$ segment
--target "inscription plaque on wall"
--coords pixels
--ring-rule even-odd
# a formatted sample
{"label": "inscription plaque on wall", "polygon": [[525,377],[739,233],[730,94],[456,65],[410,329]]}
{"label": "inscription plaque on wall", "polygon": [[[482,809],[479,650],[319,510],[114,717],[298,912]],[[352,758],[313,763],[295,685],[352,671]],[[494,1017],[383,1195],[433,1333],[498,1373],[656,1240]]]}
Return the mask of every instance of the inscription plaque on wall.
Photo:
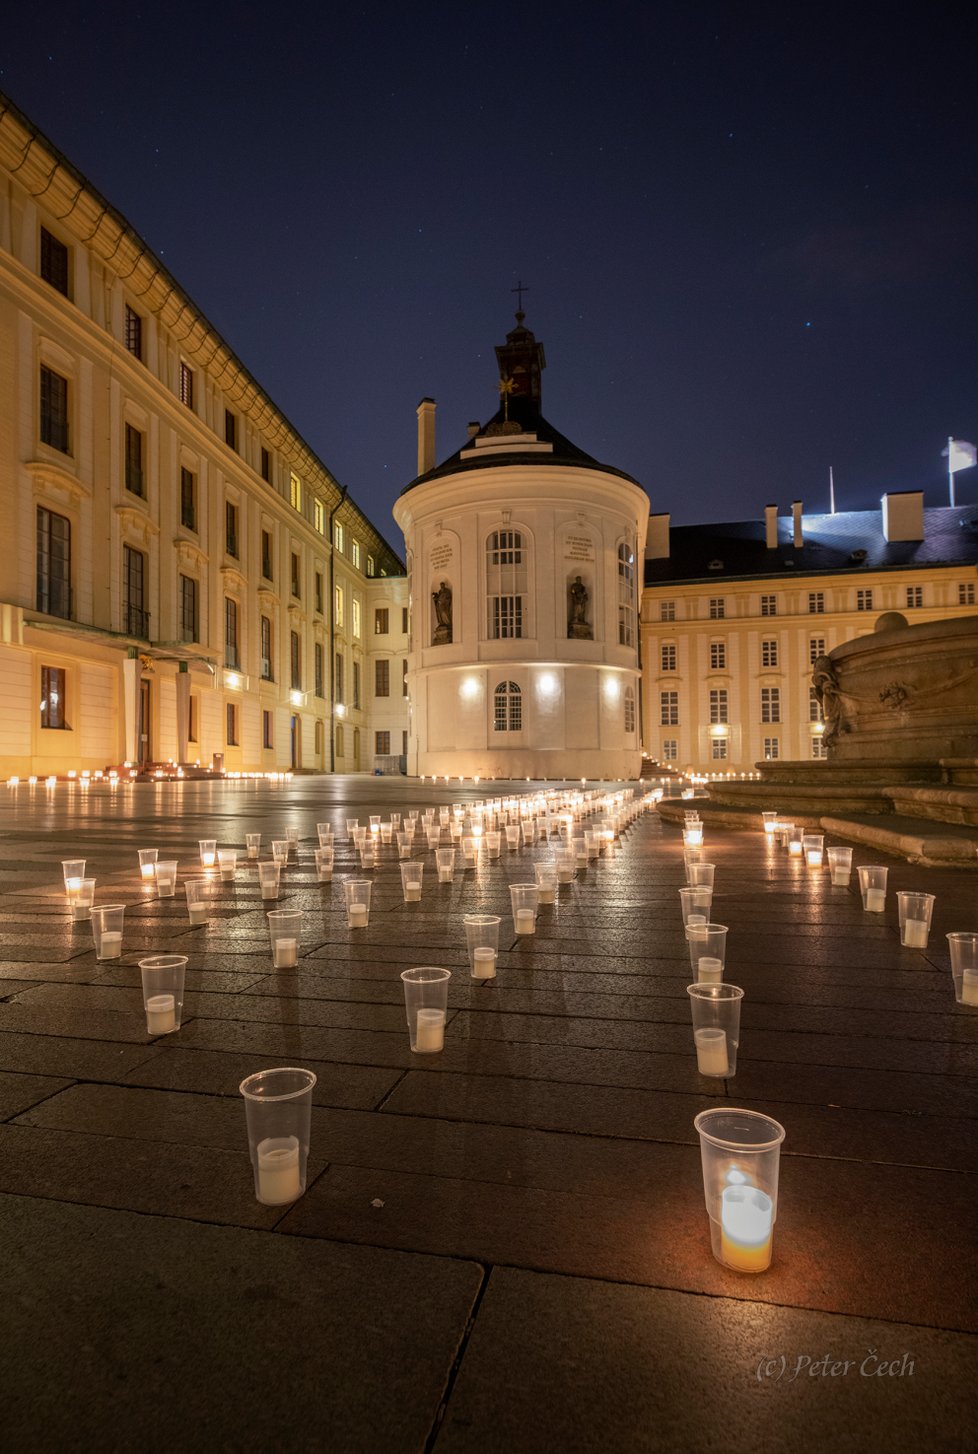
{"label": "inscription plaque on wall", "polygon": [[432,570],[436,572],[447,568],[453,560],[454,551],[452,543],[446,542],[435,546],[431,552],[430,561]]}
{"label": "inscription plaque on wall", "polygon": [[582,535],[567,535],[565,542],[565,559],[590,563],[594,561],[594,545],[591,537]]}

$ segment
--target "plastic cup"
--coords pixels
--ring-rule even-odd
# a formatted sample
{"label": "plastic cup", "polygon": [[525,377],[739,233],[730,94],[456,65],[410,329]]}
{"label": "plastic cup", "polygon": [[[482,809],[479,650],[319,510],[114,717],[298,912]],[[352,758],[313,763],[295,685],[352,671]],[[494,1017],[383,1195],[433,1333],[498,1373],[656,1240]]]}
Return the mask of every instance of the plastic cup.
{"label": "plastic cup", "polygon": [[697,983],[687,986],[691,1006],[694,1042],[699,1074],[710,1077],[731,1077],[735,1075],[740,1028],[740,1009],[744,991],[735,985],[720,983]]}
{"label": "plastic cup", "polygon": [[897,896],[901,945],[908,948],[921,949],[927,948],[935,896],[931,894],[911,891],[899,891]]}
{"label": "plastic cup", "polygon": [[452,882],[455,859],[455,847],[436,848],[436,859],[438,878],[440,884]]}
{"label": "plastic cup", "polygon": [[216,840],[199,840],[199,850],[200,860],[202,867],[209,868],[213,867],[216,861]]}
{"label": "plastic cup", "polygon": [[520,838],[520,828],[518,823],[508,823],[505,828],[505,832],[506,846],[508,851],[514,851],[519,848]]}
{"label": "plastic cup", "polygon": [[556,863],[546,862],[534,865],[534,870],[538,894],[538,904],[555,904],[557,891],[557,874]]}
{"label": "plastic cup", "polygon": [[684,848],[693,848],[700,847],[703,843],[703,837],[704,835],[702,826],[694,826],[684,827],[683,836]]}
{"label": "plastic cup", "polygon": [[374,835],[367,834],[359,846],[360,870],[370,870],[376,866],[377,858],[377,852],[374,841]]}
{"label": "plastic cup", "polygon": [[178,865],[176,860],[172,861],[157,861],[153,866],[156,888],[159,897],[174,897]]}
{"label": "plastic cup", "polygon": [[406,859],[410,856],[413,846],[413,832],[409,829],[399,830],[397,834],[397,843],[399,859]]}
{"label": "plastic cup", "polygon": [[555,856],[556,874],[558,884],[568,884],[573,882],[576,874],[576,856],[573,852],[559,849]]}
{"label": "plastic cup", "polygon": [[448,982],[451,977],[451,971],[435,967],[419,967],[403,971],[400,976],[404,985],[406,1013],[411,1049],[414,1053],[437,1053],[443,1049],[447,1007]]}
{"label": "plastic cup", "polygon": [[321,845],[314,850],[318,882],[329,882],[332,878],[334,859],[334,849],[331,843],[327,845]]}
{"label": "plastic cup", "polygon": [[531,935],[536,933],[536,916],[539,897],[539,893],[536,883],[531,884],[512,884],[510,890],[514,930],[517,935]]}
{"label": "plastic cup", "polygon": [[185,882],[185,890],[190,923],[196,925],[205,923],[209,915],[209,901],[211,894],[211,886],[209,881],[205,879],[193,879]]}
{"label": "plastic cup", "polygon": [[258,868],[261,896],[262,900],[277,900],[279,895],[281,864],[277,861],[259,863]]}
{"label": "plastic cup", "polygon": [[367,815],[370,829],[372,830],[380,828],[382,815],[378,814]]}
{"label": "plastic cup", "polygon": [[380,824],[380,831],[381,843],[384,845],[391,845],[393,834],[393,824],[389,822]]}
{"label": "plastic cup", "polygon": [[487,830],[485,834],[486,849],[488,858],[492,860],[497,859],[501,856],[502,833],[498,830]]}
{"label": "plastic cup", "polygon": [[67,893],[69,911],[73,922],[90,921],[96,882],[95,878],[74,878],[69,881]]}
{"label": "plastic cup", "polygon": [[721,958],[705,955],[701,955],[698,960],[696,971],[698,984],[720,984],[723,979],[724,962]]}
{"label": "plastic cup", "polygon": [[424,864],[419,861],[404,861],[400,865],[403,901],[407,903],[416,903],[421,902]]}
{"label": "plastic cup", "polygon": [[331,824],[327,822],[323,823],[317,823],[316,828],[319,845],[323,847],[332,846],[334,836]]}
{"label": "plastic cup", "polygon": [[463,835],[461,839],[462,867],[467,870],[476,869],[478,864],[480,840],[472,835]]}
{"label": "plastic cup", "polygon": [[978,1008],[978,933],[956,931],[947,934],[955,996],[957,1003]]}
{"label": "plastic cup", "polygon": [[347,918],[347,926],[351,929],[368,927],[372,884],[370,880],[346,880],[343,885]]}
{"label": "plastic cup", "polygon": [[68,892],[69,883],[73,880],[82,880],[85,875],[86,860],[62,860],[63,877],[66,893]]}
{"label": "plastic cup", "polygon": [[266,913],[274,968],[279,969],[295,968],[298,963],[298,955],[302,926],[302,913],[298,910],[279,910]]}
{"label": "plastic cup", "polygon": [[184,995],[184,985],[187,956],[177,955],[158,955],[139,960],[142,983],[143,1000],[147,1023],[147,1035],[169,1034],[180,1029]]}
{"label": "plastic cup", "polygon": [[832,846],[827,849],[827,856],[830,873],[830,879],[832,886],[848,886],[851,876],[853,847]]}
{"label": "plastic cup", "polygon": [[799,859],[803,858],[804,849],[803,846],[804,833],[801,827],[792,826],[787,836],[787,849],[789,857]]}
{"label": "plastic cup", "polygon": [[883,913],[885,906],[888,867],[883,866],[861,866],[857,869],[863,908],[866,912]]}
{"label": "plastic cup", "polygon": [[297,851],[299,843],[299,829],[296,827],[287,827],[285,831],[285,839],[289,846],[290,851]]}
{"label": "plastic cup", "polygon": [[271,847],[273,862],[277,864],[281,867],[287,864],[289,855],[289,844],[287,839],[282,839],[278,840],[272,840]]}
{"label": "plastic cup", "polygon": [[688,926],[691,918],[708,920],[712,902],[713,893],[712,888],[703,886],[686,886],[678,891],[681,901],[681,907],[684,926]]}
{"label": "plastic cup", "polygon": [[586,868],[588,860],[588,848],[585,835],[575,835],[571,840],[571,844],[575,858],[575,863],[577,868]]}
{"label": "plastic cup", "polygon": [[249,833],[244,836],[248,860],[254,860],[258,858],[260,849],[261,837],[261,833]]}
{"label": "plastic cup", "polygon": [[234,881],[236,874],[237,850],[232,848],[219,850],[217,856],[221,879],[225,881]]}
{"label": "plastic cup", "polygon": [[823,866],[824,835],[818,834],[804,834],[802,840],[803,855],[807,866],[814,868]]}
{"label": "plastic cup", "polygon": [[158,848],[138,849],[138,854],[141,878],[145,883],[152,883],[155,877],[155,867],[159,852]]}
{"label": "plastic cup", "polygon": [[400,828],[401,822],[401,814],[393,812],[390,815],[390,821],[392,829],[395,833]]}
{"label": "plastic cup", "polygon": [[593,829],[585,829],[583,835],[585,843],[586,854],[588,861],[594,860],[599,856],[601,844],[598,832]]}
{"label": "plastic cup", "polygon": [[775,832],[776,825],[778,818],[778,814],[776,810],[766,810],[762,812],[763,830],[767,836],[772,836]]}
{"label": "plastic cup", "polygon": [[312,1091],[316,1083],[315,1073],[301,1068],[287,1067],[259,1071],[243,1080],[239,1088],[245,1099],[246,1119],[256,1198],[262,1204],[276,1206],[292,1203],[305,1191],[310,1132]]}
{"label": "plastic cup", "polygon": [[441,829],[437,824],[432,824],[427,827],[426,834],[428,849],[437,851],[441,836]]}
{"label": "plastic cup", "polygon": [[725,949],[728,931],[728,927],[707,921],[701,924],[688,924],[686,930],[692,972],[699,978],[698,967],[701,957],[719,960],[722,969],[725,962]]}
{"label": "plastic cup", "polygon": [[781,1124],[758,1112],[736,1108],[717,1108],[701,1112],[693,1121],[700,1138],[705,1205],[710,1221],[712,1252],[717,1261],[737,1272],[763,1272],[770,1265],[777,1212],[780,1149],[785,1133]]}
{"label": "plastic cup", "polygon": [[109,905],[91,908],[91,920],[97,959],[106,960],[121,957],[122,949],[125,905]]}
{"label": "plastic cup", "polygon": [[359,820],[356,818],[346,819],[346,827],[347,833],[352,842],[355,832],[359,826]]}
{"label": "plastic cup", "polygon": [[466,915],[463,920],[466,935],[471,977],[477,980],[484,980],[495,978],[497,970],[499,928],[501,921],[500,916],[484,915]]}

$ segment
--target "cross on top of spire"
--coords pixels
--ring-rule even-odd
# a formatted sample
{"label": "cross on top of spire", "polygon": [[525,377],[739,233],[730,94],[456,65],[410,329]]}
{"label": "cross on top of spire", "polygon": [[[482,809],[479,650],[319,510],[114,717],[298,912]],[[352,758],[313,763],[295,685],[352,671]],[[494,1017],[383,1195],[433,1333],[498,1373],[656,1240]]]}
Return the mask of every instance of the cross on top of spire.
{"label": "cross on top of spire", "polygon": [[523,293],[530,290],[527,285],[523,285],[520,278],[517,285],[510,291],[518,294],[518,307],[516,316],[520,323],[525,316],[523,309],[522,300]]}

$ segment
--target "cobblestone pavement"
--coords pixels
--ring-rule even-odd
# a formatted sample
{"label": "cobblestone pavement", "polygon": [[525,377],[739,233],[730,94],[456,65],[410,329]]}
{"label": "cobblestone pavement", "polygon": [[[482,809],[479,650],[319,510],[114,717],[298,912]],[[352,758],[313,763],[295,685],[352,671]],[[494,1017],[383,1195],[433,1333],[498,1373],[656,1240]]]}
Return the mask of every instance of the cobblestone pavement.
{"label": "cobblestone pavement", "polygon": [[[706,843],[717,872],[712,918],[729,926],[726,979],[745,989],[737,1076],[716,1082],[698,1075],[686,988],[691,976],[678,903],[684,876],[681,833],[647,813],[541,911],[535,936],[512,935],[508,884],[527,880],[553,844],[529,844],[438,886],[426,843],[423,901],[404,906],[395,849],[381,851],[368,929],[347,929],[341,884],[360,872],[345,820],[511,791],[388,779],[319,779],[0,791],[0,1252],[4,1373],[0,1436],[6,1450],[242,1450],[415,1451],[878,1450],[893,1441],[928,1451],[976,1447],[978,1012],[954,1003],[944,933],[978,927],[978,876],[891,861],[886,913],[863,914],[855,887],[835,888],[752,832],[712,830]],[[722,1102],[766,1111],[786,1127],[773,1265],[758,1277],[732,1272],[712,1258],[694,1115]],[[239,1081],[274,1064],[316,1071],[307,1193],[285,1210],[256,1202]],[[264,850],[289,825],[300,833],[277,906],[304,910],[298,969],[274,971],[254,865],[243,865],[198,927],[190,927],[181,884],[197,872],[197,839],[243,847],[245,832],[261,831]],[[409,1051],[399,970],[424,963],[451,969],[445,1052],[423,1057]],[[60,860],[78,855],[97,881],[96,903],[126,903],[123,959],[97,962],[90,927],[67,916]],[[163,1038],[147,1036],[137,960],[157,950],[188,956],[183,1028]],[[474,910],[503,916],[498,977],[485,984],[469,978],[461,915]],[[901,949],[893,890],[920,887],[937,895],[929,950]],[[180,864],[176,898],[141,884],[135,850],[147,845]],[[318,884],[312,854],[321,820],[337,831],[334,882]]]}

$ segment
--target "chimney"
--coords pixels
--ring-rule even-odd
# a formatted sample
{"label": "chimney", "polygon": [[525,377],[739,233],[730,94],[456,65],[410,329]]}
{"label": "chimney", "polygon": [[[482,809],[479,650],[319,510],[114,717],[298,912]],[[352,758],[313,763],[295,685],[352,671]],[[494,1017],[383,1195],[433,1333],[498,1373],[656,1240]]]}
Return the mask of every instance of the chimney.
{"label": "chimney", "polygon": [[470,421],[467,425],[467,434],[470,439],[479,435],[481,427],[479,421]]}
{"label": "chimney", "polygon": [[794,548],[802,548],[804,542],[802,528],[802,501],[793,501],[792,506],[793,532],[793,544]]}
{"label": "chimney", "polygon": [[670,555],[670,513],[650,514],[646,551],[646,559],[668,559]]}
{"label": "chimney", "polygon": [[769,551],[776,549],[778,544],[778,528],[777,505],[772,504],[765,506],[765,527],[766,547]]}
{"label": "chimney", "polygon": [[418,475],[422,475],[432,469],[435,464],[435,402],[429,398],[423,398],[417,409],[418,425]]}
{"label": "chimney", "polygon": [[924,520],[923,491],[889,492],[882,497],[882,528],[886,542],[913,541],[923,541],[925,537]]}

